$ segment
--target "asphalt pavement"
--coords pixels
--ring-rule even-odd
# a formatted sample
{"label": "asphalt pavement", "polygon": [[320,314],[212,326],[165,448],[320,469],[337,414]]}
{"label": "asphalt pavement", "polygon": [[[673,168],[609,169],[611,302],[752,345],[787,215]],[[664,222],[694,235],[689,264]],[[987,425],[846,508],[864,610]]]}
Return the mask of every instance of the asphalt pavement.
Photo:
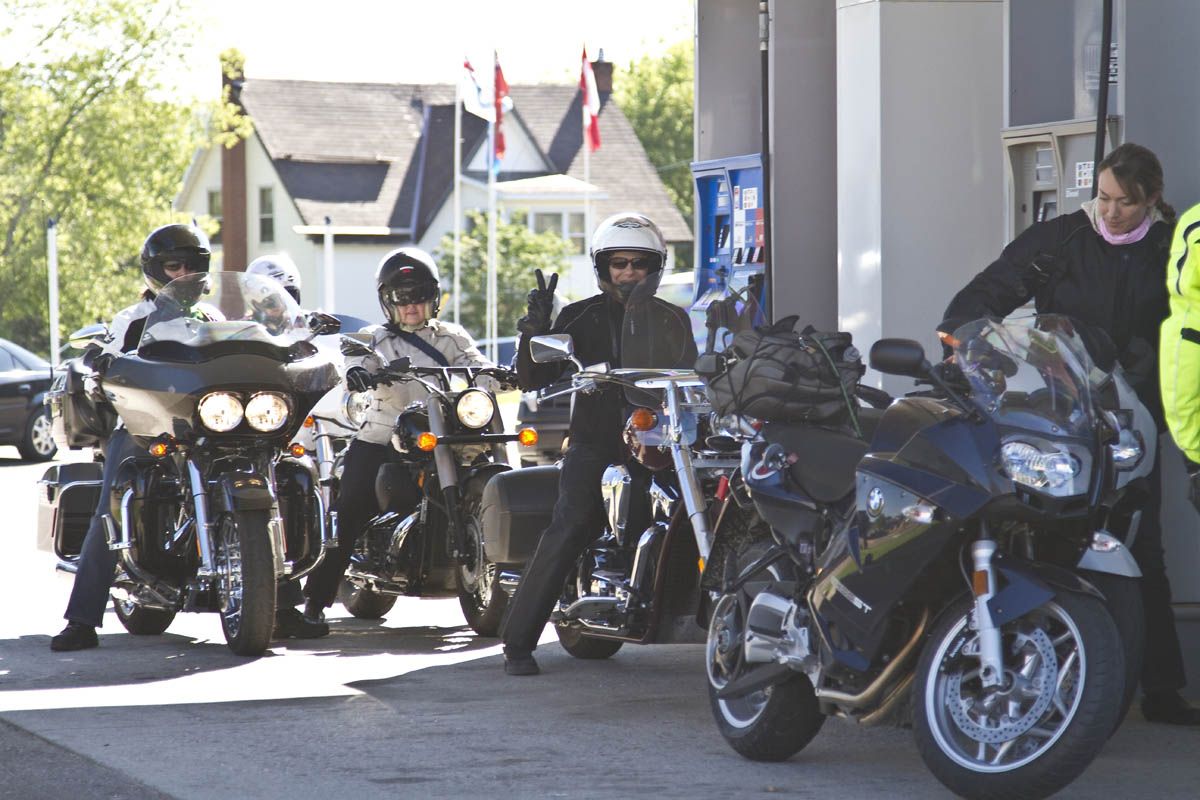
{"label": "asphalt pavement", "polygon": [[[0,566],[0,798],[269,798],[282,800],[421,797],[738,797],[771,793],[803,798],[934,798],[951,796],[923,767],[909,730],[861,727],[831,719],[808,748],[781,765],[746,762],[726,745],[712,721],[706,694],[702,646],[628,646],[604,662],[574,660],[547,633],[537,653],[544,674],[531,678],[505,677],[496,640],[478,638],[465,626],[455,600],[402,600],[383,622],[356,621],[335,605],[329,638],[279,642],[262,659],[241,659],[227,651],[216,615],[181,614],[163,636],[137,637],[127,634],[109,610],[98,649],[73,653],[51,653],[48,639],[60,629],[71,576],[54,572],[52,556],[35,551],[36,479],[45,467],[18,464],[14,451],[0,447],[0,491],[5,551]],[[1200,794],[1200,731],[1146,724],[1135,708],[1093,765],[1060,798],[1191,798]]]}

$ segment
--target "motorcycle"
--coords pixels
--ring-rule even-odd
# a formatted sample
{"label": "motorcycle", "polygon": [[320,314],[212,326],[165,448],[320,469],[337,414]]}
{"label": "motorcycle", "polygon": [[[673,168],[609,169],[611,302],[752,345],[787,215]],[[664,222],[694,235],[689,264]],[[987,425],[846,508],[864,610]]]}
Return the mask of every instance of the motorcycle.
{"label": "motorcycle", "polygon": [[[871,350],[870,365],[881,372],[919,378],[935,389],[898,399],[878,417],[862,416],[871,444],[801,425],[768,423],[743,439],[744,484],[767,529],[733,555],[709,624],[706,653],[710,703],[719,731],[736,751],[753,760],[784,760],[808,745],[829,715],[867,724],[911,724],[924,762],[942,783],[964,797],[1045,797],[1073,781],[1095,757],[1127,708],[1137,673],[1127,668],[1121,633],[1099,587],[1135,587],[1140,571],[1121,538],[1133,535],[1137,515],[1127,511],[1154,462],[1155,426],[1119,372],[1098,371],[1069,319],[1047,315],[1005,322],[979,320],[954,332],[954,362],[931,367],[919,343],[882,339]],[[1121,601],[1141,613],[1135,590]]]}
{"label": "motorcycle", "polygon": [[[537,443],[533,428],[505,434],[495,393],[487,386],[487,378],[502,386],[515,385],[515,373],[500,367],[418,367],[401,358],[374,376],[379,384],[414,380],[430,392],[427,401],[413,403],[398,416],[391,440],[396,459],[382,466],[376,478],[376,494],[382,512],[368,522],[339,589],[339,599],[355,618],[374,619],[384,617],[401,595],[428,597],[457,596],[468,625],[481,636],[496,636],[509,596],[498,586],[499,565],[488,555],[481,531],[481,505],[484,487],[493,476],[509,471],[507,442]],[[370,355],[370,343],[350,337],[343,337],[343,355]],[[337,530],[337,512],[332,512],[335,538],[343,534]]]}
{"label": "motorcycle", "polygon": [[[104,401],[92,402],[95,392],[65,390],[58,398],[66,426],[83,419],[112,417],[102,409],[109,404],[146,455],[124,460],[113,483],[110,512],[103,517],[109,548],[119,553],[117,577],[111,593],[117,618],[131,634],[163,633],[179,611],[218,612],[228,646],[237,655],[258,656],[268,647],[274,626],[277,583],[303,576],[318,564],[328,543],[324,505],[314,470],[302,445],[289,444],[315,402],[339,381],[335,365],[310,342],[315,335],[335,332],[339,321],[317,311],[306,316],[274,281],[240,273],[191,274],[171,282],[158,294],[136,351],[114,359],[98,380]],[[98,500],[99,474],[90,481],[49,473],[43,482],[52,511],[48,539],[69,570],[92,510],[76,498],[67,509],[68,489],[90,489],[93,510]],[[77,442],[89,441],[87,431],[63,434]]]}

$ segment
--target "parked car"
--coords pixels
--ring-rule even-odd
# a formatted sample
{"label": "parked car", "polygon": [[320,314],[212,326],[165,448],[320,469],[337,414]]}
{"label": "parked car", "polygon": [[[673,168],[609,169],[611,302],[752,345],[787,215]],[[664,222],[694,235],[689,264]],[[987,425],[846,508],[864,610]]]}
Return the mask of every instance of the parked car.
{"label": "parked car", "polygon": [[52,436],[49,412],[44,405],[44,398],[52,379],[52,367],[47,360],[8,340],[0,339],[0,445],[16,445],[22,459],[29,461],[42,461],[55,457],[57,446]]}

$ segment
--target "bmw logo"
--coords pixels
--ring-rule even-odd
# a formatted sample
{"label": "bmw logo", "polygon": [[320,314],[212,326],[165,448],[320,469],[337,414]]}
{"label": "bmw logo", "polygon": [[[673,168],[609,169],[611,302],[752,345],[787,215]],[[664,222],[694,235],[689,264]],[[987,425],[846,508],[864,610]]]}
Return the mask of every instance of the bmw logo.
{"label": "bmw logo", "polygon": [[869,492],[867,498],[867,509],[869,514],[874,517],[879,515],[884,505],[884,492],[878,487],[874,487]]}

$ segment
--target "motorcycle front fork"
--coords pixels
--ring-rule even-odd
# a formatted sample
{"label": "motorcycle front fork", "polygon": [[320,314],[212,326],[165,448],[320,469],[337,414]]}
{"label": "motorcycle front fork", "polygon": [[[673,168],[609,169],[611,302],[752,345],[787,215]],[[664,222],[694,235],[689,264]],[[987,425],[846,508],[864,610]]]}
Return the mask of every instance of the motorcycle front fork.
{"label": "motorcycle front fork", "polygon": [[996,687],[1003,683],[1002,639],[1000,629],[995,626],[988,603],[997,591],[995,569],[992,560],[997,548],[996,540],[990,539],[985,526],[979,538],[971,544],[973,567],[971,586],[974,597],[974,626],[979,640],[980,679],[983,687]]}

